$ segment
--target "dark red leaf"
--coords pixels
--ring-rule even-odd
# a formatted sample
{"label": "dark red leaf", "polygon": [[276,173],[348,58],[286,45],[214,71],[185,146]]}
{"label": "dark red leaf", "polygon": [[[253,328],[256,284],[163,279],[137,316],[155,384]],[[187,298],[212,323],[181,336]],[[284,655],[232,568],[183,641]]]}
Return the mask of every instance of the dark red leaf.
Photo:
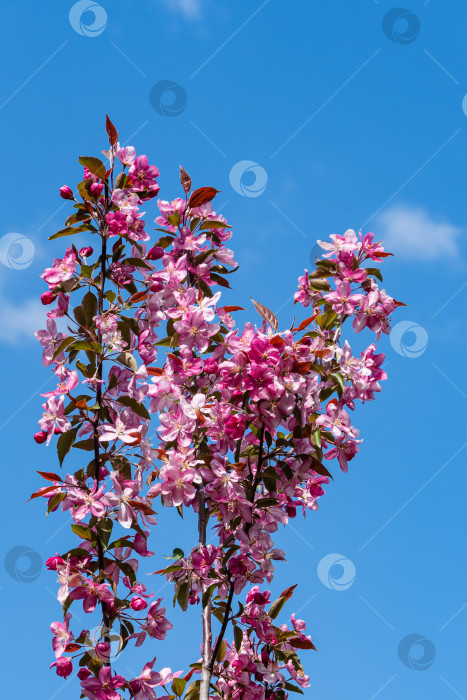
{"label": "dark red leaf", "polygon": [[215,197],[219,190],[211,187],[203,187],[198,189],[193,192],[190,198],[189,203],[190,208],[198,207],[205,203],[210,202]]}
{"label": "dark red leaf", "polygon": [[118,133],[116,128],[108,116],[107,114],[106,116],[106,130],[109,138],[109,142],[111,146],[113,146],[117,143],[118,139]]}

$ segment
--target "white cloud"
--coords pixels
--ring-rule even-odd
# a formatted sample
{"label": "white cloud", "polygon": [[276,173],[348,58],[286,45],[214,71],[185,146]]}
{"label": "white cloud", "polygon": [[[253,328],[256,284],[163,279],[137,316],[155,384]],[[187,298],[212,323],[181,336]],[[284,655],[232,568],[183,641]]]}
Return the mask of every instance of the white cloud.
{"label": "white cloud", "polygon": [[460,254],[458,239],[463,233],[463,229],[444,220],[432,218],[425,209],[406,206],[394,206],[387,210],[378,217],[374,228],[376,240],[383,240],[385,249],[397,255],[401,258],[423,260],[436,260],[444,258],[457,258]]}
{"label": "white cloud", "polygon": [[18,303],[14,303],[4,298],[0,294],[0,342],[5,343],[16,344],[22,341],[34,341],[34,331],[40,328],[45,328],[46,317],[44,307],[38,299],[34,298]]}
{"label": "white cloud", "polygon": [[187,19],[193,19],[199,17],[201,8],[200,0],[158,0],[159,2],[163,2],[170,10],[182,12]]}

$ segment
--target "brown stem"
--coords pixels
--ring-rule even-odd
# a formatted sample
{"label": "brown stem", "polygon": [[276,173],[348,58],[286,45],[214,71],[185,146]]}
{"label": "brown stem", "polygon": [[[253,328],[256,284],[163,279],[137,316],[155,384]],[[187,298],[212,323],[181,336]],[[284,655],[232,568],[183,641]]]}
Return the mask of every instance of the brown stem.
{"label": "brown stem", "polygon": [[[100,423],[101,415],[102,390],[100,381],[98,381],[96,392],[96,403],[98,406],[93,424],[93,437],[95,472],[95,476],[98,490],[100,479],[100,447],[98,429]],[[104,294],[106,267],[107,245],[106,231],[102,229],[102,245],[100,261],[100,275],[101,279],[98,291],[98,312],[100,316],[103,313],[104,301]],[[101,539],[96,529],[97,537],[96,547],[97,551],[99,570],[99,579],[104,579],[104,548]],[[104,601],[101,601],[103,623],[105,630],[104,641],[110,642],[110,626],[108,610]],[[96,375],[98,380],[102,380],[103,362],[102,354],[99,356]],[[106,183],[105,190],[106,210],[107,212],[109,197],[108,187]],[[100,331],[97,334],[97,342],[101,343],[102,339]],[[104,660],[104,665],[110,666],[110,660]]]}
{"label": "brown stem", "polygon": [[[200,700],[209,700],[209,694],[210,682],[212,674],[212,669],[210,665],[212,653],[212,627],[211,623],[212,615],[212,608],[211,599],[209,598],[202,612],[202,628],[203,632],[202,649],[202,672],[200,690]],[[198,493],[198,514],[199,546],[206,546],[206,537],[208,514],[208,510],[206,507],[203,486],[200,486]],[[203,595],[207,585],[203,584],[202,589]]]}
{"label": "brown stem", "polygon": [[[203,656],[202,677],[200,691],[200,700],[209,700],[209,687],[215,663],[223,640],[226,632],[231,611],[234,592],[235,581],[231,580],[226,606],[220,631],[213,651],[207,663],[205,662],[204,649],[204,633],[203,636]],[[257,468],[252,487],[252,491],[250,497],[250,503],[254,504],[255,493],[261,479],[261,469],[263,458],[263,448],[265,429],[264,423],[261,427],[259,439],[260,443],[259,448]],[[247,523],[245,527],[246,533],[250,530],[252,523]],[[209,627],[210,629],[211,612],[209,608]],[[203,624],[204,622],[204,613],[208,606],[203,611]],[[210,607],[210,600],[208,603]]]}

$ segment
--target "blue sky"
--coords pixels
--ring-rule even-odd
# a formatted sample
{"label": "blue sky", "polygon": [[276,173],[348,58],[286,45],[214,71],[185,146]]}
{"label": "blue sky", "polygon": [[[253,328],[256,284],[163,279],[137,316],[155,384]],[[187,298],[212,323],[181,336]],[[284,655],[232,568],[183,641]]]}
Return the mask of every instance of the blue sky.
{"label": "blue sky", "polygon": [[[294,313],[290,297],[318,239],[349,228],[373,230],[397,256],[384,263],[386,290],[409,306],[398,311],[392,336],[381,341],[390,378],[376,402],[357,411],[356,422],[366,440],[348,475],[337,474],[317,512],[276,538],[287,551],[289,565],[279,565],[274,590],[300,582],[288,609],[306,618],[318,651],[303,658],[312,681],[304,697],[358,700],[450,700],[467,697],[465,626],[467,619],[464,492],[467,485],[465,412],[467,381],[461,366],[466,349],[467,247],[466,241],[467,101],[466,4],[461,0],[406,0],[398,12],[388,0],[265,0],[141,0],[137,3],[107,0],[85,13],[70,0],[2,4],[0,28],[4,70],[0,90],[4,203],[0,231],[0,388],[3,398],[0,420],[4,472],[1,539],[2,577],[0,594],[5,696],[30,698],[32,678],[37,700],[78,696],[75,679],[65,684],[47,669],[52,660],[48,623],[59,616],[54,575],[37,571],[38,560],[69,546],[65,515],[43,518],[43,502],[24,503],[38,483],[33,470],[55,470],[55,451],[32,442],[40,409],[39,389],[49,378],[31,331],[43,325],[40,272],[64,250],[62,242],[47,243],[47,237],[61,227],[67,211],[57,193],[60,185],[77,183],[77,156],[96,154],[105,147],[104,116],[108,112],[123,138],[161,168],[161,195],[168,199],[178,194],[178,164],[182,163],[197,184],[218,187],[222,212],[234,227],[233,247],[240,265],[228,298],[252,310],[250,295],[276,311],[285,327]],[[175,626],[166,643],[154,642],[138,652],[129,652],[122,663],[138,673],[145,659],[157,655],[158,665],[184,669],[198,654],[198,613],[174,614],[166,603]],[[194,525],[166,511],[152,539],[158,569],[162,555],[190,540]]]}

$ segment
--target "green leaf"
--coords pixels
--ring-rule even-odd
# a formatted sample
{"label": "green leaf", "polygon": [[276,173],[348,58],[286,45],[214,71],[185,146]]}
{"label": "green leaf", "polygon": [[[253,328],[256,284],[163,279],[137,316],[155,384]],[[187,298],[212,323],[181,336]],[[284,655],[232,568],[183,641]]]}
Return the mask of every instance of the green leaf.
{"label": "green leaf", "polygon": [[366,268],[366,270],[367,274],[376,277],[379,281],[383,282],[383,277],[380,270],[377,268]]}
{"label": "green leaf", "polygon": [[129,407],[135,413],[140,417],[144,419],[149,420],[150,416],[145,406],[132,397],[126,396],[119,396],[118,401],[121,405]]}
{"label": "green leaf", "polygon": [[345,383],[341,374],[336,372],[337,373],[332,373],[331,376],[335,381],[338,388],[338,393],[340,397],[344,391],[345,391],[346,387]]}
{"label": "green leaf", "polygon": [[59,460],[60,466],[62,466],[64,460],[70,449],[73,444],[77,434],[78,428],[79,427],[75,427],[61,434],[57,442],[57,452]]}
{"label": "green leaf", "polygon": [[89,290],[84,296],[82,300],[82,304],[86,317],[88,325],[91,325],[93,317],[97,315],[98,307],[98,301],[96,296]]}
{"label": "green leaf", "polygon": [[90,179],[86,179],[78,183],[77,187],[78,191],[84,200],[88,200],[92,201],[93,197],[89,189],[89,188],[93,181]]}
{"label": "green leaf", "polygon": [[77,340],[70,346],[69,350],[80,350],[91,351],[95,352],[99,354],[102,352],[102,347],[98,342],[81,341]]}
{"label": "green leaf", "polygon": [[108,518],[99,518],[96,524],[96,529],[98,532],[101,541],[104,547],[107,548],[107,545],[110,539],[113,527],[113,523],[112,519]]}
{"label": "green leaf", "polygon": [[171,688],[177,697],[181,697],[184,691],[187,682],[185,679],[181,678],[176,678],[172,683]]}
{"label": "green leaf", "polygon": [[86,525],[74,523],[71,526],[72,531],[79,537],[88,541],[92,541],[93,537],[93,534],[90,528]]}
{"label": "green leaf", "polygon": [[137,362],[133,356],[130,352],[125,351],[125,352],[120,353],[116,360],[120,362],[131,369],[135,373],[138,368]]}
{"label": "green leaf", "polygon": [[312,435],[314,443],[316,447],[321,448],[321,434],[319,426],[312,431]]}
{"label": "green leaf", "polygon": [[91,438],[77,442],[73,444],[73,447],[76,448],[88,451],[90,451],[94,450],[94,440]]}
{"label": "green leaf", "polygon": [[218,273],[210,272],[210,276],[212,280],[216,282],[219,285],[226,288],[230,289],[230,287],[229,282],[222,277],[223,276],[216,274]]}
{"label": "green leaf", "polygon": [[332,479],[333,479],[332,475],[331,474],[327,469],[319,460],[312,456],[311,455],[312,465],[312,469],[319,474],[323,476],[326,476]]}
{"label": "green leaf", "polygon": [[213,593],[216,589],[218,584],[216,583],[211,585],[204,591],[204,592],[202,596],[202,605],[204,609],[207,605]]}
{"label": "green leaf", "polygon": [[237,625],[235,625],[234,630],[234,642],[236,651],[239,652],[241,648],[243,640],[243,636],[242,629]]}
{"label": "green leaf", "polygon": [[93,157],[79,157],[79,163],[89,170],[92,174],[96,175],[100,179],[105,180],[106,174],[106,170],[105,166],[102,161],[97,158]]}
{"label": "green leaf", "polygon": [[53,354],[52,360],[53,359],[54,359],[65,349],[75,341],[74,337],[68,337],[63,340],[56,349]]}
{"label": "green leaf", "polygon": [[67,227],[60,230],[51,236],[50,236],[48,240],[53,240],[61,237],[78,234],[85,231],[89,231],[96,232],[97,230],[95,227],[89,224],[83,224],[76,227]]}
{"label": "green leaf", "polygon": [[139,267],[150,270],[152,269],[145,261],[140,258],[126,258],[123,262],[123,264],[126,264],[131,265],[135,267]]}
{"label": "green leaf", "polygon": [[232,227],[223,222],[214,220],[210,221],[208,220],[206,221],[205,221],[200,225],[199,230],[224,229],[226,228],[228,229]]}
{"label": "green leaf", "polygon": [[189,582],[185,582],[181,584],[181,585],[177,593],[177,600],[179,604],[183,611],[186,611],[188,607],[188,603],[189,597],[190,586]]}
{"label": "green leaf", "polygon": [[300,687],[294,685],[288,682],[286,682],[284,686],[285,689],[289,691],[301,694],[303,694],[303,692]]}
{"label": "green leaf", "polygon": [[178,560],[184,558],[184,554],[183,550],[179,548],[175,548],[171,556],[168,556],[164,555],[164,557],[168,560]]}
{"label": "green leaf", "polygon": [[273,619],[275,619],[278,615],[284,606],[287,601],[287,597],[283,597],[281,596],[273,602],[269,611],[268,615]]}

